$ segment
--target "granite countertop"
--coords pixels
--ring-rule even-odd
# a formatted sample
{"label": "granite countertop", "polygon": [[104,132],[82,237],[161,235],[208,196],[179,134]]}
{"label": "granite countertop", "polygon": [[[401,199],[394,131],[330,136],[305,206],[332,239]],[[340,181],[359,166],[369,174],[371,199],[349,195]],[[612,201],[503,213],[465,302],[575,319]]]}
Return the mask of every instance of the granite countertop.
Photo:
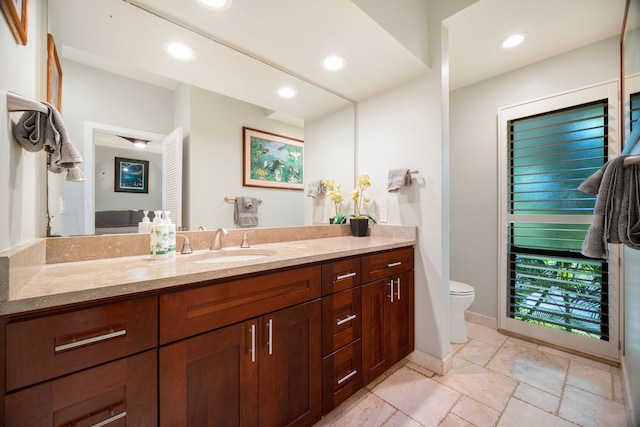
{"label": "granite countertop", "polygon": [[[218,252],[206,249],[196,250],[191,254],[185,255],[180,254],[163,260],[152,260],[149,255],[130,256],[42,265],[34,274],[11,293],[10,297],[0,304],[0,315],[13,314],[35,310],[114,297],[157,291],[191,283],[219,279],[295,266],[373,252],[415,245],[415,234],[400,233],[397,237],[385,232],[382,236],[355,237],[345,236],[256,244],[247,249],[237,247],[227,247]],[[219,256],[225,256],[224,260],[209,262]]]}

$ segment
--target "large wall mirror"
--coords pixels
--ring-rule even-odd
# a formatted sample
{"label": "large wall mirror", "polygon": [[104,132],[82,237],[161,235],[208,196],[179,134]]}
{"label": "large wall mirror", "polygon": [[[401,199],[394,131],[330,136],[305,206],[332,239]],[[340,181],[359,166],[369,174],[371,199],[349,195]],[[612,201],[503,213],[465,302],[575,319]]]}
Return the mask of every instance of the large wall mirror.
{"label": "large wall mirror", "polygon": [[629,145],[627,140],[631,131],[631,124],[636,123],[640,118],[640,0],[627,0],[625,19],[623,30],[621,47],[621,78],[623,93],[623,97],[622,106],[624,118],[624,132],[623,139],[626,145],[625,149],[635,154],[640,154],[640,143],[633,147]]}
{"label": "large wall mirror", "polygon": [[[194,230],[200,226],[233,228],[233,207],[224,197],[246,196],[260,198],[260,226],[305,225],[316,221],[313,211],[318,202],[311,202],[302,191],[242,187],[242,126],[305,140],[304,184],[331,176],[349,186],[353,180],[355,140],[353,103],[260,60],[260,52],[241,52],[144,9],[144,2],[113,0],[58,0],[49,2],[49,31],[54,37],[63,69],[62,112],[70,137],[86,158],[82,167],[88,179],[85,183],[65,182],[60,175],[49,174],[47,214],[49,218],[49,235],[79,235],[96,233],[96,211],[158,210],[158,199],[139,194],[113,191],[114,157],[150,160],[149,174],[154,186],[161,185],[162,154],[142,151],[131,142],[139,136],[149,141],[149,146],[161,144],[162,139],[179,127],[183,133],[182,163],[174,165],[183,180],[179,224]],[[181,63],[169,57],[163,47],[171,39],[187,42],[196,50],[195,60]],[[296,99],[279,98],[275,91],[282,85],[295,87]]]}

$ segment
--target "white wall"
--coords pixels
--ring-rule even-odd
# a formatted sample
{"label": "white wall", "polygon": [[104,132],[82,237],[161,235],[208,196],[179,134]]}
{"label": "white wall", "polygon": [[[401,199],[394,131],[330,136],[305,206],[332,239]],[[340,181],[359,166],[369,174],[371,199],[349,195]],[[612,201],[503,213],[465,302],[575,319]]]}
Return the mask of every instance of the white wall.
{"label": "white wall", "polygon": [[627,406],[633,409],[636,422],[640,421],[640,387],[640,251],[635,251],[625,247],[624,253],[625,271],[625,339],[623,363],[624,368],[623,373],[628,396]]}
{"label": "white wall", "polygon": [[[145,151],[144,149],[129,149],[100,146],[95,146],[95,211],[116,210],[144,210],[153,211],[162,209],[162,153]],[[148,193],[114,192],[115,168],[115,157],[149,161],[148,178]]]}
{"label": "white wall", "polygon": [[[354,187],[355,142],[355,107],[349,107],[312,122],[305,123],[305,157],[304,170],[305,194],[307,194],[307,185],[311,182],[332,179],[338,184],[340,184],[344,199],[340,214],[345,215],[351,214],[353,210],[348,194]],[[335,216],[335,207],[329,198],[322,195],[315,198],[306,197],[304,202],[305,208],[304,215],[305,225],[317,223],[328,223],[328,218]]]}
{"label": "white wall", "polygon": [[[46,159],[43,152],[29,153],[23,150],[14,140],[11,131],[10,120],[17,122],[22,113],[7,113],[4,96],[0,96],[0,251],[46,235],[44,216],[46,197]],[[31,0],[28,6],[28,41],[26,46],[19,45],[13,37],[3,16],[0,20],[0,56],[2,63],[0,67],[0,93],[7,90],[32,99],[46,99],[46,29],[46,0]]]}
{"label": "white wall", "polygon": [[[71,140],[84,156],[88,147],[94,144],[92,140],[84,141],[85,122],[95,122],[112,126],[168,135],[174,129],[173,118],[173,109],[174,99],[172,90],[145,83],[74,62],[63,60],[61,65],[63,72],[63,90],[61,111]],[[82,183],[62,181],[62,194],[65,205],[65,213],[51,212],[52,216],[61,216],[63,228],[56,231],[65,235],[84,234],[84,213],[86,204],[91,205],[91,201],[84,200],[84,185],[95,185],[89,181]],[[80,165],[83,170],[86,165]]]}
{"label": "white wall", "polygon": [[208,229],[221,227],[235,228],[233,221],[233,204],[224,202],[224,197],[254,197],[263,200],[258,209],[260,227],[304,225],[303,200],[303,191],[246,187],[242,186],[242,126],[304,140],[304,129],[269,119],[265,109],[215,93],[192,87],[190,101],[191,114],[188,147],[187,171],[189,186],[187,190],[190,194],[189,211],[185,224],[192,230],[204,225]]}
{"label": "white wall", "polygon": [[619,78],[618,38],[611,38],[548,60],[451,92],[451,279],[471,283],[475,288],[476,299],[469,310],[497,318],[498,257],[498,192],[497,112],[499,108]]}
{"label": "white wall", "polygon": [[[447,37],[441,21],[470,3],[462,0],[455,1],[440,0],[430,2],[429,17],[431,64],[432,69],[429,74],[357,104],[357,147],[356,168],[358,174],[369,173],[372,183],[369,195],[373,202],[371,213],[378,219],[381,206],[387,208],[390,224],[418,225],[418,243],[415,262],[415,337],[416,348],[443,360],[449,353],[449,308],[448,287],[449,267],[448,204],[447,199],[448,189],[448,79],[442,60],[443,50],[440,43]],[[407,168],[421,171],[411,186],[398,193],[386,193],[388,169]]]}

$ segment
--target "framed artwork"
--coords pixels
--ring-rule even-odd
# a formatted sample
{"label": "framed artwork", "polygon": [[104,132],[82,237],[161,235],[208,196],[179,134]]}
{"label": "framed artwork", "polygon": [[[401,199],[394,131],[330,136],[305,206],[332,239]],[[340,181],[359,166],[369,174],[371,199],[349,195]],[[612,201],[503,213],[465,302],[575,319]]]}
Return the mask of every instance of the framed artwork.
{"label": "framed artwork", "polygon": [[16,42],[22,45],[27,45],[28,14],[28,0],[0,0],[0,7]]}
{"label": "framed artwork", "polygon": [[274,188],[294,190],[303,190],[303,140],[296,139],[271,133],[243,127],[243,186]]}
{"label": "framed artwork", "polygon": [[52,105],[55,106],[58,111],[61,111],[62,74],[61,68],[54,39],[52,35],[48,33],[47,38],[48,51],[47,72],[47,102]]}
{"label": "framed artwork", "polygon": [[148,181],[149,161],[115,157],[115,174],[114,191],[117,192],[144,193],[148,193]]}

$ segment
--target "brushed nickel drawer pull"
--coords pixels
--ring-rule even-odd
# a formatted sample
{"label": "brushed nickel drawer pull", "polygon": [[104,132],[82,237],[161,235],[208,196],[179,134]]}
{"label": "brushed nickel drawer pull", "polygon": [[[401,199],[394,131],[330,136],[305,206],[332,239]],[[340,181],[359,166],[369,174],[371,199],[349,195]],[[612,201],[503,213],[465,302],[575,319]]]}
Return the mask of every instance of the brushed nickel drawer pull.
{"label": "brushed nickel drawer pull", "polygon": [[357,370],[355,370],[349,373],[345,376],[337,381],[337,385],[338,383],[339,385],[351,378],[357,374]]}
{"label": "brushed nickel drawer pull", "polygon": [[388,269],[389,268],[401,265],[403,263],[401,262],[395,262],[387,264]]}
{"label": "brushed nickel drawer pull", "polygon": [[357,274],[356,272],[352,272],[343,275],[339,275],[336,277],[336,281],[344,280],[345,279],[356,276]]}
{"label": "brushed nickel drawer pull", "polygon": [[400,282],[400,278],[398,278],[397,281],[397,300],[399,301],[401,299],[400,294],[401,291],[400,290],[401,283]]}
{"label": "brushed nickel drawer pull", "polygon": [[387,296],[390,297],[390,302],[393,303],[394,301],[394,281],[392,278],[389,284],[388,284],[390,287],[390,295]]}
{"label": "brushed nickel drawer pull", "polygon": [[252,362],[253,364],[256,360],[256,354],[255,356],[256,350],[256,325],[252,324],[250,329],[251,335],[251,350],[250,348]]}
{"label": "brushed nickel drawer pull", "polygon": [[101,335],[94,337],[81,340],[57,346],[54,348],[55,352],[58,352],[75,348],[89,344],[91,344],[106,340],[117,337],[126,335],[127,331],[126,328],[122,330],[113,332]]}
{"label": "brushed nickel drawer pull", "polygon": [[273,354],[273,319],[269,319],[268,322],[268,344],[267,342],[268,348],[268,354],[271,355]]}
{"label": "brushed nickel drawer pull", "polygon": [[344,319],[340,320],[341,319],[337,319],[336,325],[339,326],[341,325],[357,318],[357,315],[353,314],[355,315],[350,315]]}
{"label": "brushed nickel drawer pull", "polygon": [[110,417],[98,423],[92,425],[91,427],[99,427],[104,426],[122,418],[126,417],[126,411],[124,411],[116,415]]}

